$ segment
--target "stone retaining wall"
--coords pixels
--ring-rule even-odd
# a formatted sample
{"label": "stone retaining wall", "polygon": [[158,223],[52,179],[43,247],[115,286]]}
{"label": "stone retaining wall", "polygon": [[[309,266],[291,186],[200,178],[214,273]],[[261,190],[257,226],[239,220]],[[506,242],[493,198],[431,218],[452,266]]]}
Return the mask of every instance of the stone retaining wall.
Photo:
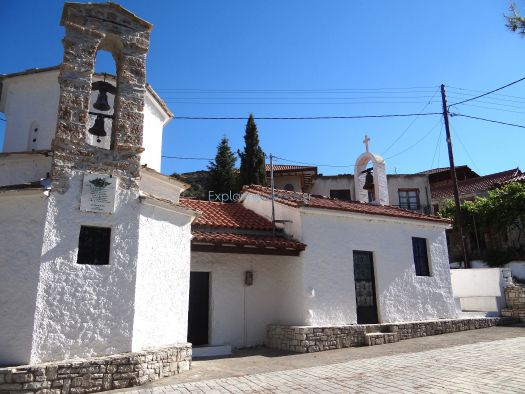
{"label": "stone retaining wall", "polygon": [[525,287],[520,287],[516,286],[514,287],[509,287],[505,288],[505,296],[507,304],[507,308],[502,309],[502,316],[517,318],[525,322]]}
{"label": "stone retaining wall", "polygon": [[0,368],[0,394],[17,392],[47,394],[90,393],[140,385],[152,381],[177,374],[189,370],[191,366],[192,352],[191,344],[187,343],[164,348],[152,349],[139,352],[128,353],[85,359],[64,361],[34,365]]}
{"label": "stone retaining wall", "polygon": [[381,333],[397,333],[396,337],[400,340],[413,338],[490,327],[509,321],[503,318],[476,318],[474,319],[459,319],[413,322],[392,324],[356,325],[332,326],[323,326],[319,327],[309,326],[270,325],[267,329],[266,346],[276,349],[298,353],[315,352],[350,347],[370,345],[370,340],[366,334]]}

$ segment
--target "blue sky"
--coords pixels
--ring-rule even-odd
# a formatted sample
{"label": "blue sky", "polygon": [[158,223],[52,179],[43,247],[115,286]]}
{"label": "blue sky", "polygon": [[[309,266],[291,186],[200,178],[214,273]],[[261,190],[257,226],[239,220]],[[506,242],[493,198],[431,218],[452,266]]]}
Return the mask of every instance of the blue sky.
{"label": "blue sky", "polygon": [[[439,85],[445,83],[450,104],[492,89],[525,76],[525,39],[507,30],[503,15],[508,9],[508,1],[451,0],[429,1],[320,1],[303,0],[201,1],[150,1],[128,0],[119,4],[154,24],[148,61],[147,79],[177,116],[283,116],[343,116],[433,112],[441,112]],[[371,150],[387,158],[387,172],[407,173],[448,165],[444,131],[439,116],[422,116],[417,118],[400,118],[340,120],[257,121],[263,151],[286,159],[313,164],[346,165],[350,167],[319,167],[321,174],[352,173],[352,164],[364,148],[362,141],[365,134],[369,134]],[[11,73],[29,68],[50,66],[61,63],[63,29],[59,24],[63,1],[0,0],[0,35],[4,37],[0,73]],[[525,130],[454,116],[451,123],[456,165],[466,164],[482,175],[519,166],[524,169]],[[222,135],[229,137],[233,150],[242,148],[245,120],[208,120],[194,121],[173,119],[165,128],[163,155],[213,158]],[[495,94],[454,108],[453,112],[525,125],[525,81]],[[207,161],[163,159],[163,173],[191,171],[206,168]],[[0,122],[0,136],[3,140],[4,122]],[[524,11],[525,1],[518,1],[518,8]],[[103,57],[97,70],[105,65]]]}

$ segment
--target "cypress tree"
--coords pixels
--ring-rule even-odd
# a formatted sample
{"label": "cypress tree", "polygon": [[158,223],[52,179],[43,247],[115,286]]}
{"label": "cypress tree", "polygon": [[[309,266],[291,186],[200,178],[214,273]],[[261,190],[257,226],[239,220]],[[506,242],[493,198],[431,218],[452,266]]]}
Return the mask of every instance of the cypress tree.
{"label": "cypress tree", "polygon": [[246,125],[245,134],[244,138],[245,142],[244,152],[237,151],[241,161],[240,167],[239,178],[240,187],[251,184],[266,185],[265,156],[263,151],[259,144],[259,140],[257,128],[252,113],[250,115]]}
{"label": "cypress tree", "polygon": [[224,136],[217,147],[217,153],[214,162],[210,162],[208,166],[210,183],[209,181],[210,190],[217,194],[222,193],[229,193],[230,191],[235,194],[237,185],[235,164],[236,158],[230,147],[228,138]]}

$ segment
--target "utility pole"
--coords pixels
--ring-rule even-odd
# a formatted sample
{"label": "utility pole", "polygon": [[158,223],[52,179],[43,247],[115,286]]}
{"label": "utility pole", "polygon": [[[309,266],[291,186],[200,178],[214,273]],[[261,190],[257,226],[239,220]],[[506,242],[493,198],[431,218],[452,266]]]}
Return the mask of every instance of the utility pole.
{"label": "utility pole", "polygon": [[273,156],[271,153],[269,157],[270,159],[270,170],[271,190],[271,196],[272,216],[272,233],[275,237],[275,216],[274,195],[274,181],[273,160]]}
{"label": "utility pole", "polygon": [[468,260],[464,236],[463,235],[463,228],[462,224],[459,194],[455,167],[452,146],[449,124],[448,113],[445,91],[445,85],[441,84],[441,91],[443,110],[443,115],[445,124],[446,138],[448,149],[451,177],[453,185],[454,198],[455,204],[456,222],[462,246],[465,268],[471,268]]}

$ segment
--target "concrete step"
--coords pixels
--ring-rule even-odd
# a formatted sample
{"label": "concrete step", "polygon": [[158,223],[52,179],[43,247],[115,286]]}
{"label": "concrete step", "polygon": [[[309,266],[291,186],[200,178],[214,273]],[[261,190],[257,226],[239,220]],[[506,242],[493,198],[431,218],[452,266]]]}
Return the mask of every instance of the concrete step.
{"label": "concrete step", "polygon": [[399,336],[397,332],[376,332],[372,333],[365,333],[365,344],[368,346],[379,345],[389,343],[394,343],[399,341]]}

